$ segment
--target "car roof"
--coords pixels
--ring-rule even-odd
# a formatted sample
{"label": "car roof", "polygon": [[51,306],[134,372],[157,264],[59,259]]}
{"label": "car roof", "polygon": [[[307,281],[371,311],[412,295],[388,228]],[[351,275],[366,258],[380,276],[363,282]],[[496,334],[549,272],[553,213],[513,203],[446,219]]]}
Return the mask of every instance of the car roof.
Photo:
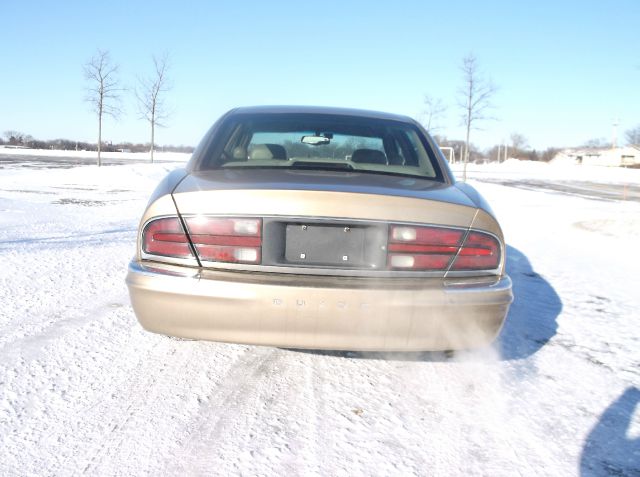
{"label": "car roof", "polygon": [[398,121],[408,123],[416,123],[413,119],[407,116],[394,114],[383,112],[358,109],[333,107],[313,106],[274,105],[272,106],[260,106],[240,107],[230,111],[228,115],[245,114],[308,114],[329,115],[352,116],[377,119]]}

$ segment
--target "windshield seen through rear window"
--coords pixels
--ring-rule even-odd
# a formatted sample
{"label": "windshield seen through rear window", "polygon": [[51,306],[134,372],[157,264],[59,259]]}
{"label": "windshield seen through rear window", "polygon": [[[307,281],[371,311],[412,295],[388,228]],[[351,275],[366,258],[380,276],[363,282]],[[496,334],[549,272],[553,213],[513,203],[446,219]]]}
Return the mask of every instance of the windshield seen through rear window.
{"label": "windshield seen through rear window", "polygon": [[381,174],[402,175],[441,180],[441,175],[433,152],[419,130],[414,125],[399,122],[364,118],[311,115],[280,115],[267,115],[241,116],[231,118],[222,129],[220,138],[206,163],[206,169],[231,168],[301,168],[309,170],[321,170],[354,171]]}

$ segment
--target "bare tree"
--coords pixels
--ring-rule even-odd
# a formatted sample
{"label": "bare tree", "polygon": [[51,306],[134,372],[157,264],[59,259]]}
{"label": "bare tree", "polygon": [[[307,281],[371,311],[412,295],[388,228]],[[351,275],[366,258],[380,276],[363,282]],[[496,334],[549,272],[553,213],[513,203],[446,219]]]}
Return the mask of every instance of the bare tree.
{"label": "bare tree", "polygon": [[529,148],[528,139],[522,134],[517,132],[513,132],[510,136],[511,148],[515,150],[524,150]]}
{"label": "bare tree", "polygon": [[170,90],[171,86],[169,82],[167,74],[169,67],[168,55],[166,53],[159,58],[153,56],[154,72],[151,77],[145,78],[139,78],[136,90],[136,95],[138,102],[138,107],[141,118],[147,120],[151,126],[150,157],[152,164],[155,144],[155,127],[165,127],[164,121],[170,116],[170,112],[168,111],[164,102],[164,93]]}
{"label": "bare tree", "polygon": [[12,130],[8,130],[3,133],[3,134],[7,141],[9,145],[20,145],[22,144],[24,140],[25,134],[22,133],[18,131]]}
{"label": "bare tree", "polygon": [[32,136],[28,134],[25,134],[22,138],[22,144],[28,147],[32,147],[35,141],[35,138]]}
{"label": "bare tree", "polygon": [[490,81],[483,78],[480,73],[476,58],[473,54],[469,54],[463,60],[461,69],[463,73],[463,85],[459,90],[459,105],[464,112],[462,117],[466,130],[466,137],[464,155],[463,181],[466,180],[467,165],[469,157],[470,131],[478,128],[477,123],[483,120],[490,119],[486,112],[492,107],[491,102],[491,97],[496,93],[496,88]]}
{"label": "bare tree", "polygon": [[117,77],[118,71],[118,66],[112,62],[108,51],[102,50],[98,50],[94,56],[84,65],[84,72],[85,78],[89,83],[85,100],[91,104],[92,108],[98,116],[98,135],[97,158],[97,165],[101,167],[102,125],[103,117],[106,115],[116,118],[120,115],[121,111],[120,104],[120,95],[123,89],[120,85]]}
{"label": "bare tree", "polygon": [[423,115],[423,126],[431,133],[442,128],[436,126],[436,122],[443,117],[447,109],[443,101],[439,98],[435,98],[429,95],[425,95],[423,102],[424,106]]}
{"label": "bare tree", "polygon": [[637,126],[627,131],[626,130],[625,135],[628,144],[637,146],[640,145],[640,125]]}

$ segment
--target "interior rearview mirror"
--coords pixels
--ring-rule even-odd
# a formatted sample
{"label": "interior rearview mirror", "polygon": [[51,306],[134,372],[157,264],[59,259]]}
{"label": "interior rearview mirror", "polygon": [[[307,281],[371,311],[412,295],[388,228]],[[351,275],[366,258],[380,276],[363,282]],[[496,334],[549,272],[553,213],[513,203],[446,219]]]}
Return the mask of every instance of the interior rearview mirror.
{"label": "interior rearview mirror", "polygon": [[305,144],[316,146],[319,145],[329,144],[330,142],[330,138],[323,136],[313,135],[309,135],[311,136],[304,136],[301,138],[301,142]]}

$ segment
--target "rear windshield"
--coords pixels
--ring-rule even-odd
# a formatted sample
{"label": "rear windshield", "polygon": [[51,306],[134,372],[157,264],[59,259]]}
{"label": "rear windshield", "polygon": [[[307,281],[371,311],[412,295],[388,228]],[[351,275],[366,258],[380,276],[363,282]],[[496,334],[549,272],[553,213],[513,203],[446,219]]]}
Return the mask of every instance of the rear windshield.
{"label": "rear windshield", "polygon": [[230,118],[222,128],[203,164],[203,169],[238,168],[301,168],[309,170],[321,170],[354,171],[380,174],[403,175],[439,180],[443,180],[435,156],[422,134],[416,127],[405,123],[356,117],[292,114],[261,114],[244,116],[240,115]]}

